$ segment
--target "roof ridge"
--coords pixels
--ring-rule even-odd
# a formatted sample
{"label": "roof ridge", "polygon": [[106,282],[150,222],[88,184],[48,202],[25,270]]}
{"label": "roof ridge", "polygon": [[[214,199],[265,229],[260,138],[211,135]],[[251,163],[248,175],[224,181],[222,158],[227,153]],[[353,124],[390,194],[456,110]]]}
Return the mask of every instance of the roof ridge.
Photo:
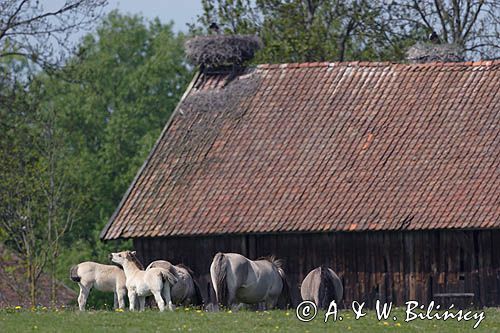
{"label": "roof ridge", "polygon": [[360,61],[338,62],[314,62],[292,63],[273,64],[269,63],[255,65],[257,69],[271,69],[294,68],[328,67],[346,66],[348,67],[352,66],[363,67],[383,67],[394,66],[417,67],[442,67],[465,66],[470,67],[489,66],[500,65],[500,59],[496,59],[494,60],[466,61],[467,62],[438,62],[416,63],[415,64],[386,61],[381,62],[379,61]]}

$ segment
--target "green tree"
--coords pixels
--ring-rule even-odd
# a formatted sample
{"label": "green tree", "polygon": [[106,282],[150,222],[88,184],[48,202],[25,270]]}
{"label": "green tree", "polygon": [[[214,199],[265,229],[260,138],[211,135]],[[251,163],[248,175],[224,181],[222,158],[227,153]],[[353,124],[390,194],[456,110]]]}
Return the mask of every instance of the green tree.
{"label": "green tree", "polygon": [[500,2],[496,0],[483,0],[479,1],[473,0],[393,0],[387,2],[384,7],[384,16],[392,33],[407,38],[412,38],[415,32],[420,32],[420,35],[427,35],[434,31],[441,43],[453,43],[463,49],[468,59],[484,59],[500,57]]}
{"label": "green tree", "polygon": [[[112,11],[100,24],[95,34],[86,36],[78,48],[78,55],[71,59],[58,77],[50,82],[50,94],[54,109],[60,110],[60,124],[67,133],[66,144],[72,153],[67,156],[67,166],[73,170],[70,177],[78,189],[75,200],[79,203],[72,230],[63,241],[67,246],[58,263],[60,278],[67,279],[68,266],[83,260],[108,261],[107,256],[111,250],[132,244],[116,242],[105,244],[99,242],[98,235],[114,211],[170,116],[191,77],[190,69],[185,64],[183,50],[184,36],[173,32],[171,23],[163,24],[156,20],[148,22],[139,16],[127,16]],[[97,299],[95,292],[88,304],[102,304],[103,299],[109,301],[109,297]]]}
{"label": "green tree", "polygon": [[84,239],[92,243],[96,242],[98,233],[109,218],[144,160],[176,105],[191,76],[183,58],[183,36],[174,34],[171,24],[162,24],[157,20],[148,23],[140,16],[125,16],[113,11],[97,29],[97,35],[87,35],[79,47],[79,56],[72,59],[62,75],[63,80],[53,81],[53,99],[55,108],[62,110],[62,124],[69,134],[67,143],[75,153],[75,174],[82,189],[84,205],[81,209],[72,234],[75,239]]}
{"label": "green tree", "polygon": [[192,33],[201,33],[213,22],[217,22],[225,33],[258,34],[262,39],[266,47],[257,55],[255,62],[297,62],[320,61],[371,60],[383,60],[403,57],[404,42],[396,36],[387,34],[388,29],[383,16],[383,8],[378,1],[359,0],[236,0],[202,0],[204,13],[198,17],[198,25],[191,26]]}
{"label": "green tree", "polygon": [[98,241],[99,232],[110,217],[160,133],[191,77],[191,72],[183,60],[183,35],[174,33],[171,24],[163,24],[156,20],[149,22],[138,16],[126,16],[112,11],[99,25],[95,33],[85,36],[78,46],[77,53],[66,61],[65,65],[47,75],[41,71],[33,75],[34,80],[24,80],[30,60],[22,56],[9,60],[5,72],[13,73],[7,81],[0,80],[0,98],[7,102],[0,109],[0,157],[4,162],[0,167],[0,227],[5,242],[30,258],[33,278],[39,276],[44,268],[66,282],[70,266],[82,260],[106,261],[110,250],[130,243],[104,244]]}
{"label": "green tree", "polygon": [[191,26],[191,32],[195,34],[204,33],[212,22],[216,22],[225,34],[259,34],[266,47],[259,52],[253,62],[259,63],[268,62],[278,63],[283,62],[379,60],[400,61],[405,59],[407,48],[419,41],[425,41],[434,30],[442,43],[455,43],[464,50],[468,59],[489,58],[497,58],[500,54],[500,3],[495,0],[476,1],[472,0],[424,0],[420,1],[410,0],[201,0],[204,12],[198,18],[198,23]]}

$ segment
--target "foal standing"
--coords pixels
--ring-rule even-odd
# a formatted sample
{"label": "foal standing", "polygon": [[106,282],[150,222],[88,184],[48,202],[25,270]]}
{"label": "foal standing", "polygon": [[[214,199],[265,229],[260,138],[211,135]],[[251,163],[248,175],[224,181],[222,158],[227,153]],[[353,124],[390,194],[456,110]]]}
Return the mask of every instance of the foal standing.
{"label": "foal standing", "polygon": [[168,309],[172,311],[173,309],[171,298],[171,287],[177,282],[178,278],[177,273],[173,270],[169,270],[162,268],[151,268],[145,272],[135,256],[135,251],[125,251],[111,254],[110,259],[123,267],[126,278],[126,283],[131,311],[135,310],[136,297],[138,298],[141,312],[145,306],[145,297],[152,295],[154,296],[159,309],[163,312],[165,308],[165,303],[167,301]]}
{"label": "foal standing", "polygon": [[108,292],[114,292],[114,308],[125,309],[125,297],[127,293],[126,284],[126,280],[124,272],[121,268],[113,265],[105,265],[93,262],[83,262],[72,267],[70,271],[70,278],[72,281],[77,282],[80,288],[80,292],[78,298],[78,302],[80,311],[84,311],[87,300],[90,292],[93,287],[99,291]]}

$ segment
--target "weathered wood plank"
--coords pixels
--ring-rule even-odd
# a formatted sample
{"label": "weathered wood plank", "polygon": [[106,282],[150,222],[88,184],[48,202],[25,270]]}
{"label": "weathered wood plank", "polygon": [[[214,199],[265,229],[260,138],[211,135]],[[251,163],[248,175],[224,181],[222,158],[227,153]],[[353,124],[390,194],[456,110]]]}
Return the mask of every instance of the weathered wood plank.
{"label": "weathered wood plank", "polygon": [[[274,254],[285,261],[285,267],[291,286],[292,297],[296,303],[300,300],[300,282],[310,270],[322,264],[327,264],[337,272],[343,281],[345,292],[344,302],[348,305],[354,300],[367,301],[368,306],[373,306],[377,298],[383,301],[392,301],[399,305],[412,298],[426,304],[433,299],[440,302],[443,298],[435,295],[452,293],[473,294],[472,302],[479,306],[499,306],[500,302],[500,230],[470,231],[437,230],[431,231],[396,232],[343,232],[316,234],[303,234],[239,235],[134,239],[134,246],[140,258],[145,264],[160,258],[176,263],[182,262],[193,269],[205,297],[210,298],[211,288],[209,269],[213,256],[218,252],[240,252],[252,258]],[[468,302],[472,301],[453,297],[454,302]]]}

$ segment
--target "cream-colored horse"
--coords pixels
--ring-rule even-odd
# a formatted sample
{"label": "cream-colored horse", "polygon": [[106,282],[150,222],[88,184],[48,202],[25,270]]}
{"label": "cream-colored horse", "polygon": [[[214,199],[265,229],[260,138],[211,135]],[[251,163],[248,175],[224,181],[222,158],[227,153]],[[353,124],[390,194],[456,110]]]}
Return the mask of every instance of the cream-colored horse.
{"label": "cream-colored horse", "polygon": [[288,286],[285,280],[285,274],[281,266],[280,261],[270,258],[253,261],[239,254],[233,253],[217,253],[214,258],[210,268],[211,279],[216,295],[218,304],[230,307],[240,303],[253,304],[264,303],[269,310],[276,306],[280,297],[287,295]]}
{"label": "cream-colored horse", "polygon": [[149,264],[146,270],[157,267],[160,267],[169,270],[173,268],[176,271],[179,278],[177,283],[172,286],[171,293],[171,297],[174,304],[184,305],[185,306],[190,305],[203,306],[203,300],[198,286],[193,277],[193,272],[188,267],[181,264],[173,266],[170,262],[163,260],[158,260]]}
{"label": "cream-colored horse", "polygon": [[93,262],[83,262],[70,268],[70,279],[78,283],[80,290],[78,298],[79,310],[84,311],[89,294],[92,288],[105,292],[114,292],[114,308],[125,308],[125,297],[127,293],[125,273],[121,268],[113,265],[105,265]]}
{"label": "cream-colored horse", "polygon": [[136,297],[138,298],[141,312],[145,306],[145,300],[146,296],[153,295],[160,311],[164,311],[166,302],[169,310],[173,310],[171,298],[171,287],[177,282],[178,278],[176,271],[173,269],[168,270],[163,268],[152,268],[148,270],[143,270],[141,265],[135,256],[135,251],[122,251],[124,252],[111,253],[110,258],[113,262],[122,266],[126,277],[126,284],[131,311],[135,310]]}

